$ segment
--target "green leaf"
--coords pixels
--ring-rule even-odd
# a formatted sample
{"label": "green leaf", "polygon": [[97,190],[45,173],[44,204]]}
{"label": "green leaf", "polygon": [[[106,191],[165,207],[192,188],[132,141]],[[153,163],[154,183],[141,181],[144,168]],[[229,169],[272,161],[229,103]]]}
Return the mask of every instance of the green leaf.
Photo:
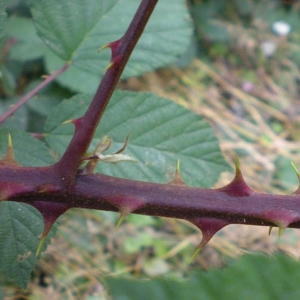
{"label": "green leaf", "polygon": [[9,56],[12,59],[23,61],[41,58],[45,55],[46,51],[46,47],[42,40],[38,36],[35,28],[32,19],[17,17],[11,17],[8,22],[9,31],[8,35],[16,40],[16,43],[12,45],[10,49]]}
{"label": "green leaf", "polygon": [[102,0],[104,1],[92,0],[88,1],[74,0],[61,1],[57,0],[35,0],[32,10],[32,13],[36,23],[36,27],[40,35],[48,46],[60,57],[65,60],[70,60],[75,51],[79,49],[84,40],[95,37],[90,36],[98,32],[93,32],[102,18],[107,18],[107,16],[119,0]]}
{"label": "green leaf", "polygon": [[223,269],[211,269],[209,272],[201,270],[192,273],[184,280],[176,280],[169,278],[157,278],[149,280],[141,280],[110,277],[106,279],[107,286],[111,295],[112,299],[117,300],[143,299],[184,300],[188,299],[192,300],[229,299],[258,300],[275,299],[299,299],[300,295],[299,280],[300,280],[299,263],[286,255],[278,254],[273,257],[269,257],[262,255],[245,255],[238,261],[230,266]]}
{"label": "green leaf", "polygon": [[[37,261],[35,254],[43,228],[43,222],[42,217],[38,211],[29,205],[15,202],[5,201],[0,203],[0,218],[1,222],[0,231],[0,271],[3,275],[5,279],[11,279],[22,288],[25,289],[27,285],[31,272],[34,268]],[[47,244],[49,244],[51,238],[55,230],[50,234],[49,234],[44,245],[41,251],[45,251]]]}
{"label": "green leaf", "polygon": [[[39,114],[43,116],[47,116],[52,108],[59,104],[63,99],[71,97],[73,95],[69,91],[64,89],[56,83],[50,83],[38,93],[35,97],[30,99],[26,104],[30,109]],[[42,82],[42,80],[35,80],[29,84],[24,92],[24,95],[32,90]]]}
{"label": "green leaf", "polygon": [[2,64],[0,67],[1,84],[3,89],[4,90],[6,95],[10,95],[10,96],[14,94],[16,87],[16,80],[13,73],[6,65]]}
{"label": "green leaf", "polygon": [[[0,125],[1,127],[17,129],[22,130],[20,129],[24,130],[27,128],[28,120],[28,111],[26,107],[25,106],[21,106],[14,114],[9,117]],[[4,114],[8,109],[18,101],[18,98],[14,97],[13,97],[6,99],[0,98],[0,115]]]}
{"label": "green leaf", "polygon": [[138,232],[140,233],[136,233],[135,236],[130,237],[130,236],[126,238],[124,245],[124,248],[127,253],[134,253],[139,252],[141,251],[143,247],[150,246],[152,246],[154,242],[154,237],[150,234],[146,232]]}
{"label": "green leaf", "polygon": [[[218,141],[210,125],[200,116],[168,100],[149,93],[139,93],[116,91],[113,95],[97,130],[90,150],[95,149],[100,140],[104,135],[108,135],[113,139],[114,143],[108,152],[114,153],[122,147],[127,135],[131,133],[128,145],[124,153],[132,155],[140,163],[120,163],[116,165],[110,165],[103,163],[98,164],[97,168],[98,172],[114,176],[139,180],[157,182],[163,182],[170,181],[174,176],[177,160],[180,159],[180,167],[183,178],[188,185],[207,187],[214,185],[221,171],[230,170],[220,151]],[[83,115],[89,104],[92,97],[88,95],[79,95],[63,102],[53,109],[45,125],[45,130],[48,134],[46,139],[57,154],[62,155],[66,148],[74,132],[72,123],[61,125],[64,121],[77,118]]]}
{"label": "green leaf", "polygon": [[0,0],[0,49],[2,48],[6,40],[7,36],[7,15],[5,9],[5,2],[4,4],[3,0]]}
{"label": "green leaf", "polygon": [[[35,254],[39,240],[39,235],[41,235],[43,228],[42,216],[37,210],[26,204],[5,201],[0,203],[0,218],[1,222],[0,231],[0,272],[7,278],[13,279],[19,286],[25,289],[31,272],[33,270],[37,260]],[[27,133],[5,128],[0,128],[0,156],[2,157],[6,154],[7,146],[8,132],[12,137],[13,147],[16,159],[19,163],[25,166],[42,166],[49,165],[55,161],[43,143],[37,140]],[[55,229],[48,236],[42,250],[44,251],[54,233]]]}
{"label": "green leaf", "polygon": [[[42,1],[36,0],[32,10],[38,32],[44,41],[53,51],[46,54],[46,65],[49,72],[56,70],[62,66],[67,60],[71,60],[72,64],[67,72],[58,78],[58,81],[74,90],[86,92],[96,89],[104,69],[109,63],[111,54],[108,48],[97,55],[97,50],[100,46],[118,39],[123,35],[133,16],[139,4],[137,0],[105,0],[101,1],[95,0],[86,1],[78,0],[46,0]],[[171,6],[168,0],[160,0],[144,33],[133,53],[129,64],[125,70],[124,77],[135,76],[162,66],[174,61],[186,48],[189,44],[192,31],[191,23],[189,19],[187,9],[183,0],[173,0]]]}
{"label": "green leaf", "polygon": [[15,156],[17,162],[24,166],[44,166],[52,164],[55,162],[54,158],[50,154],[50,152],[44,144],[30,135],[30,134],[25,132],[14,130],[16,129],[0,128],[0,157],[4,156],[7,150],[7,146],[8,134],[11,134],[13,147]]}

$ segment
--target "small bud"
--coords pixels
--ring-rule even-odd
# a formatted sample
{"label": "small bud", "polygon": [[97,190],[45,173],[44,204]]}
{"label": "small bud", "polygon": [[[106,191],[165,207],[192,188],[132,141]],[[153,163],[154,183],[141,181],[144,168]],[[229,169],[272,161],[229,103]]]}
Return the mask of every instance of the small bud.
{"label": "small bud", "polygon": [[138,161],[129,155],[121,154],[104,155],[102,154],[95,154],[99,160],[108,163],[115,163],[128,161],[131,162],[136,162]]}
{"label": "small bud", "polygon": [[109,149],[112,144],[112,139],[108,136],[104,136],[100,141],[98,145],[94,151],[87,157],[83,160],[89,160],[89,161],[83,169],[81,173],[82,174],[91,174],[94,170],[96,166],[100,161],[108,163],[115,163],[128,161],[131,162],[138,162],[132,156],[124,154],[120,154],[125,150],[128,141],[129,135],[128,135],[124,143],[123,147],[113,154],[106,154],[108,155],[103,154],[103,152]]}
{"label": "small bud", "polygon": [[100,153],[100,154],[105,151],[109,149],[112,144],[112,139],[108,136],[107,135],[103,137],[100,141],[95,151],[95,155],[96,155]]}

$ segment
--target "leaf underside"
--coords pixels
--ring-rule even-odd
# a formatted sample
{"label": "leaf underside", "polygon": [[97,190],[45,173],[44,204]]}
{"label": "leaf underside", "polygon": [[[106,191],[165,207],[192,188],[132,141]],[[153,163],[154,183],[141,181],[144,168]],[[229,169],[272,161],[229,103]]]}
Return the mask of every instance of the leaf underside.
{"label": "leaf underside", "polygon": [[[4,275],[4,279],[11,279],[22,288],[26,289],[31,272],[34,268],[37,261],[35,254],[43,228],[43,221],[42,217],[38,211],[29,205],[15,202],[6,201],[0,203],[0,218],[1,222],[0,233],[0,272]],[[44,252],[53,235],[56,227],[48,237],[42,249]]]}

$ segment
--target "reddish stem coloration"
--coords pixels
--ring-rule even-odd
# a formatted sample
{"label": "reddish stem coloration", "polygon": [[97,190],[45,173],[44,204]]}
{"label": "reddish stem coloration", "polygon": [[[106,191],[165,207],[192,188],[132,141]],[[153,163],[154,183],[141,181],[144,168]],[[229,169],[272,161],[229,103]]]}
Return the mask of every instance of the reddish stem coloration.
{"label": "reddish stem coloration", "polygon": [[139,214],[177,218],[188,220],[201,229],[203,233],[203,239],[200,248],[202,248],[217,231],[229,224],[242,224],[272,226],[278,226],[282,232],[286,227],[300,228],[300,188],[292,196],[274,195],[256,193],[248,187],[243,178],[237,162],[236,163],[236,175],[231,183],[221,189],[212,189],[192,188],[185,185],[177,169],[173,182],[166,184],[159,184],[121,179],[99,174],[87,174],[77,171],[89,146],[96,128],[126,64],[138,40],[141,35],[158,0],[142,0],[133,20],[124,36],[120,39],[107,45],[112,51],[112,57],[111,62],[91,104],[83,117],[72,121],[75,125],[75,134],[62,158],[55,165],[47,167],[23,167],[17,164],[14,157],[10,140],[7,153],[0,163],[0,200],[8,200],[28,203],[38,209],[43,215],[45,222],[44,238],[57,217],[72,207],[116,211],[121,211],[121,219],[127,214],[133,212]]}
{"label": "reddish stem coloration", "polygon": [[107,45],[112,51],[112,58],[108,69],[102,80],[94,97],[87,111],[84,116],[76,121],[75,132],[73,137],[63,156],[56,165],[57,168],[62,180],[67,187],[71,187],[74,183],[75,178],[77,171],[88,148],[92,140],[95,131],[114,90],[130,56],[144,29],[158,1],[159,0],[142,0],[140,5],[131,23],[123,37],[118,40]]}
{"label": "reddish stem coloration", "polygon": [[271,220],[276,221],[276,212],[280,218],[285,213],[292,216],[296,215],[296,220],[287,226],[294,228],[300,228],[300,195],[277,195],[254,193],[244,196],[237,196],[220,189],[210,189],[194,188],[183,185],[160,184],[121,179],[100,174],[82,175],[76,175],[75,185],[72,191],[67,191],[60,183],[51,167],[35,168],[19,168],[2,166],[0,174],[1,194],[6,195],[12,189],[19,187],[19,192],[13,193],[9,200],[23,202],[30,204],[35,201],[42,201],[63,204],[70,208],[74,207],[101,210],[120,211],[122,204],[129,205],[139,202],[139,206],[134,213],[147,215],[169,217],[191,220],[198,218],[217,218],[232,224],[242,224],[268,226],[279,226]]}
{"label": "reddish stem coloration", "polygon": [[42,83],[37,86],[31,91],[19,100],[19,102],[15,104],[7,111],[0,117],[0,124],[2,123],[10,116],[20,107],[23,105],[31,98],[35,95],[46,86],[60,75],[66,71],[69,66],[69,63],[66,63],[63,67],[56,71],[52,74],[48,76],[46,76],[46,78]]}

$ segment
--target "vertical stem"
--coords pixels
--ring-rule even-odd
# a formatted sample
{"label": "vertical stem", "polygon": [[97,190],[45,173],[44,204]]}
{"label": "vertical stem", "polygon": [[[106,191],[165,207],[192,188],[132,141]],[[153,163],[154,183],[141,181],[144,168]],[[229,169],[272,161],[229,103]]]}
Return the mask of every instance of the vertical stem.
{"label": "vertical stem", "polygon": [[132,21],[123,37],[121,39],[106,45],[112,49],[112,56],[110,65],[100,84],[96,93],[88,109],[83,117],[77,120],[77,122],[74,135],[71,141],[62,157],[55,166],[61,176],[61,180],[69,187],[73,184],[77,170],[92,140],[94,133],[108,103],[130,56],[144,29],[158,1],[159,0],[142,0],[142,1]]}

